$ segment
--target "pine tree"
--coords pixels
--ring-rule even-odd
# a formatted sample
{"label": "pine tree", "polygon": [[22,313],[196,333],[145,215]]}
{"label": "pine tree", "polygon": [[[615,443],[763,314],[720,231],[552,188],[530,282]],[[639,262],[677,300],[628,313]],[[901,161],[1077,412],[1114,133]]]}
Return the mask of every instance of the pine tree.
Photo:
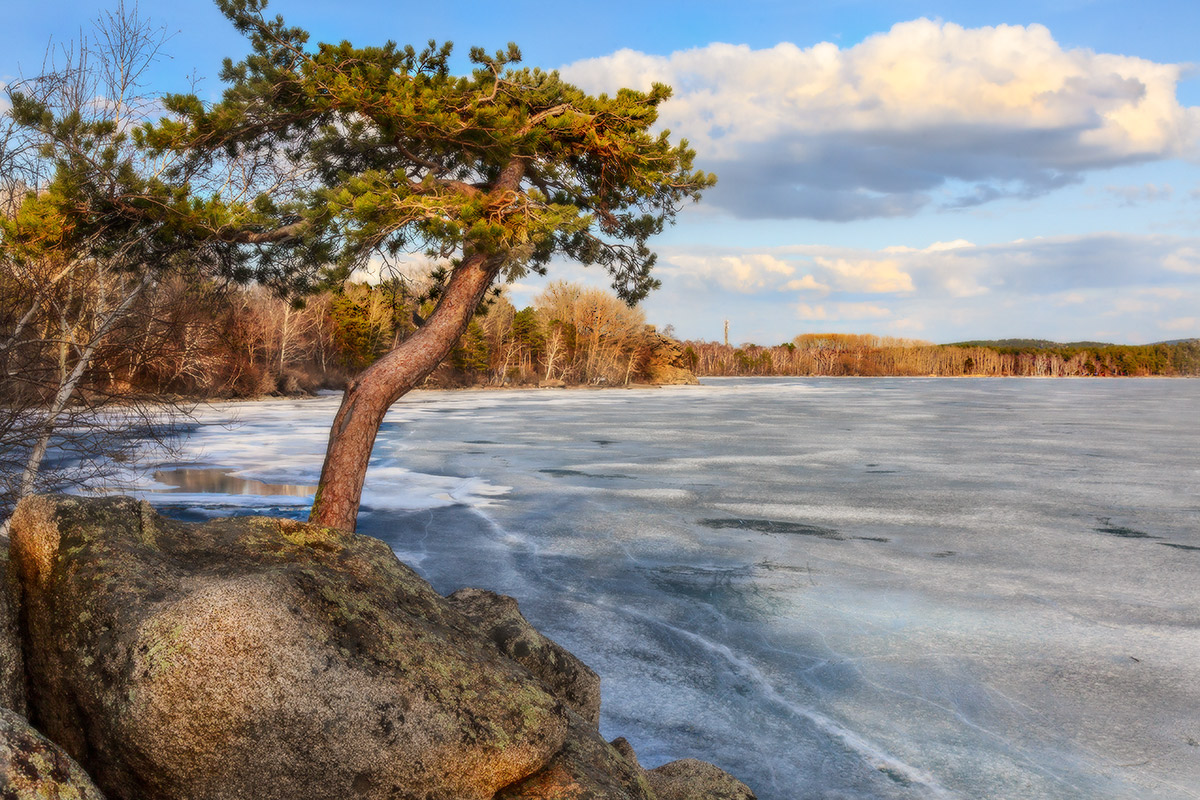
{"label": "pine tree", "polygon": [[[338,284],[372,260],[421,251],[448,265],[435,307],[418,328],[350,382],[334,422],[311,520],[353,531],[368,459],[382,418],[391,404],[425,378],[450,352],[493,283],[545,270],[553,258],[564,257],[606,268],[621,299],[633,304],[657,286],[648,239],[673,220],[684,201],[697,198],[716,178],[693,169],[693,152],[666,132],[652,133],[659,105],[671,96],[667,86],[594,97],[563,81],[557,73],[517,67],[521,56],[515,45],[492,54],[473,48],[469,76],[451,74],[451,45],[356,47],[347,42],[310,46],[307,32],[265,16],[266,0],[216,0],[221,10],[250,43],[250,53],[238,63],[227,59],[220,75],[228,85],[221,101],[208,106],[192,94],[165,97],[170,117],[135,129],[130,139],[139,157],[97,166],[119,177],[112,192],[99,191],[87,164],[78,159],[58,194],[87,192],[87,203],[54,197],[53,225],[101,219],[124,241],[200,255],[233,281],[257,281],[291,293],[308,291],[322,280]],[[49,131],[71,125],[34,101],[18,98],[13,111]]]}

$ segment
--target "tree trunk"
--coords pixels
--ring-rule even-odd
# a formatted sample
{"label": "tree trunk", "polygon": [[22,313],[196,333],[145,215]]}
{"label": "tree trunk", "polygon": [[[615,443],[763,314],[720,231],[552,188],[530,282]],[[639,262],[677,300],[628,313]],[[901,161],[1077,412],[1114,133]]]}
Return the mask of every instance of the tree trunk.
{"label": "tree trunk", "polygon": [[477,307],[499,271],[501,258],[473,255],[464,260],[453,272],[436,308],[422,327],[365,370],[347,386],[339,409],[331,427],[329,443],[310,517],[312,523],[353,532],[370,456],[378,430],[387,411],[393,403],[417,385],[440,364],[465,331]]}
{"label": "tree trunk", "polygon": [[[387,411],[394,402],[413,388],[439,365],[465,331],[476,309],[504,263],[503,256],[471,253],[454,269],[435,309],[418,330],[365,370],[348,385],[332,425],[325,459],[309,519],[316,524],[348,531],[354,531],[368,464],[378,430]],[[512,191],[520,187],[527,161],[520,157],[511,159],[490,188],[494,205],[502,208]]]}

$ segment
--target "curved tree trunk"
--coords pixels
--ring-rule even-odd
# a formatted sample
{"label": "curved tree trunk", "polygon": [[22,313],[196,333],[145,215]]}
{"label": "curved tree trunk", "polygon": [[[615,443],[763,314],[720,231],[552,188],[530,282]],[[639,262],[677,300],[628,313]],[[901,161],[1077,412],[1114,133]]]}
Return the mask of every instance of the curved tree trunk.
{"label": "curved tree trunk", "polygon": [[[348,385],[332,425],[324,463],[309,519],[313,523],[348,531],[354,531],[368,464],[378,430],[389,407],[419,383],[439,365],[463,334],[480,302],[495,279],[503,262],[502,256],[468,255],[454,270],[434,311],[418,330],[365,370]],[[493,192],[500,195],[519,186],[526,162],[514,158],[493,185]]]}
{"label": "curved tree trunk", "polygon": [[417,385],[441,363],[466,329],[475,311],[498,272],[499,260],[473,255],[455,269],[437,307],[422,327],[365,370],[347,386],[341,405],[334,419],[320,480],[309,521],[325,526],[353,532],[370,455],[378,430],[387,411],[393,403]]}

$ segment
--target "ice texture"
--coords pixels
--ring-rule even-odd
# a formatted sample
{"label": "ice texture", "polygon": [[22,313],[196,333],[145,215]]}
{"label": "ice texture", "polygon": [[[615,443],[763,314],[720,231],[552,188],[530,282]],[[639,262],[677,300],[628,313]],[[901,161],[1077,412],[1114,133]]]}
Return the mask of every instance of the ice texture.
{"label": "ice texture", "polygon": [[[1200,798],[1200,380],[905,379],[709,379],[700,387],[591,391],[413,392],[388,414],[372,459],[358,530],[382,538],[444,593],[474,585],[519,597],[525,616],[603,675],[603,733],[626,736],[648,767],[685,756],[710,760],[748,782],[763,800],[894,798]],[[315,483],[337,397],[218,405],[203,414],[179,463],[157,465],[158,480],[143,482],[142,495],[175,514],[306,513],[305,488]],[[188,484],[183,470],[214,470]]]}

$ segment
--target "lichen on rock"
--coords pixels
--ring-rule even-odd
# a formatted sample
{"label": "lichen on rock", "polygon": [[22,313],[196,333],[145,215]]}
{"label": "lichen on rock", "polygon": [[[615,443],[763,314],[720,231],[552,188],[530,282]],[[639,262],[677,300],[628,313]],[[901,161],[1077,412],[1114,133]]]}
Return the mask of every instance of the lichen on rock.
{"label": "lichen on rock", "polygon": [[609,743],[626,761],[637,766],[645,778],[656,800],[756,800],[754,793],[743,783],[719,768],[712,764],[694,759],[680,759],[650,770],[642,768],[631,744],[622,736]]}
{"label": "lichen on rock", "polygon": [[599,723],[601,696],[599,676],[578,658],[534,628],[521,613],[515,598],[476,588],[464,588],[448,596],[448,600],[463,614],[478,625],[484,638],[492,642],[503,654],[525,667],[537,677],[549,691],[596,728]]}
{"label": "lichen on rock", "polygon": [[755,795],[746,785],[712,764],[695,759],[679,759],[646,772],[647,778],[658,800],[755,800]]}
{"label": "lichen on rock", "polygon": [[7,708],[0,708],[0,797],[12,800],[105,800],[103,796],[80,766],[56,745],[30,726],[23,716]]}
{"label": "lichen on rock", "polygon": [[100,799],[96,785],[112,800],[345,800],[754,800],[748,788],[710,764],[686,759],[647,772],[625,740],[608,743],[598,734],[600,679],[584,663],[530,626],[512,598],[473,588],[443,598],[377,539],[287,520],[247,517],[189,524],[160,517],[146,504],[123,498],[40,497],[23,500],[12,519],[10,548],[0,547],[10,588],[20,592],[19,615],[10,592],[0,604],[0,644],[17,654],[0,673],[17,704],[23,686],[29,717],[62,753],[28,745],[38,735],[16,712],[4,711],[2,734],[42,760],[12,761],[25,777],[52,780],[15,797]]}
{"label": "lichen on rock", "polygon": [[32,711],[45,733],[80,760],[111,798],[270,798],[419,797],[434,800],[489,800],[498,789],[541,769],[561,748],[567,729],[566,709],[522,668],[479,639],[475,627],[377,540],[285,520],[246,517],[192,525],[161,518],[129,499],[39,498],[23,504],[12,525],[13,557],[26,602],[24,641]]}
{"label": "lichen on rock", "polygon": [[572,712],[570,729],[563,748],[543,770],[505,789],[497,795],[496,800],[658,800],[650,786],[644,770],[603,739],[590,723]]}

